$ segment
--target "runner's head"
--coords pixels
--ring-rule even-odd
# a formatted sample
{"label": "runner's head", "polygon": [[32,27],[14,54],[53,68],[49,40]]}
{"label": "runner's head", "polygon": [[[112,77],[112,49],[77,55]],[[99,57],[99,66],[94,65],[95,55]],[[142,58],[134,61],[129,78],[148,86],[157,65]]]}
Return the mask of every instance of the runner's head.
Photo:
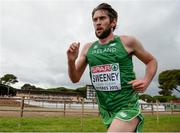
{"label": "runner's head", "polygon": [[93,18],[96,12],[97,11],[101,10],[105,11],[105,12],[108,16],[110,20],[111,24],[113,21],[115,23],[113,27],[112,26],[113,30],[113,32],[116,28],[117,21],[118,17],[118,13],[111,7],[112,6],[106,3],[102,3],[100,4],[95,8],[93,9],[92,14],[92,18]]}

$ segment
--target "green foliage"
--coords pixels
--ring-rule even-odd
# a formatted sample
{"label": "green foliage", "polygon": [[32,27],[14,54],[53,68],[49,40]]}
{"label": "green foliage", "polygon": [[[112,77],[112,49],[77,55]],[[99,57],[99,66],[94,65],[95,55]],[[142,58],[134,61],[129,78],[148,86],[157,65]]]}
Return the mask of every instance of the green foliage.
{"label": "green foliage", "polygon": [[66,88],[64,87],[56,87],[58,88],[53,88],[47,89],[47,92],[50,92],[55,93],[53,92],[57,93],[61,93],[67,95],[76,95],[78,94],[74,91],[76,90]]}
{"label": "green foliage", "polygon": [[4,76],[0,78],[0,95],[4,96],[5,95],[12,96],[16,95],[16,89],[10,86],[12,84],[14,84],[18,82],[17,77],[12,74],[5,74]]}
{"label": "green foliage", "polygon": [[153,97],[149,95],[145,94],[142,95],[141,95],[138,97],[144,101],[148,102],[148,103],[152,102],[156,102],[157,99],[159,102],[171,102],[169,101],[179,99],[174,96],[153,96]]}
{"label": "green foliage", "polygon": [[68,94],[71,95],[76,95],[84,97],[86,97],[86,87],[82,87],[75,89],[70,89],[63,87],[59,87],[55,88],[50,88],[46,90],[49,92],[57,92],[68,95]]}
{"label": "green foliage", "polygon": [[[24,84],[21,88],[24,92],[26,91],[27,93],[31,92],[31,94],[49,94],[62,93],[64,95],[74,95],[84,97],[86,97],[86,87],[82,87],[75,89],[69,89],[64,87],[60,87],[54,88],[45,89],[38,87],[35,86],[27,83],[28,84]],[[14,83],[18,82],[17,77],[12,74],[8,74],[4,75],[4,76],[0,78],[1,89],[0,94],[5,94],[5,95],[10,91],[14,94],[14,92],[12,88],[12,87],[8,86],[1,87],[3,86],[1,85],[5,85],[16,84]],[[11,88],[10,90],[9,90],[7,89]]]}
{"label": "green foliage", "polygon": [[25,84],[20,88],[23,90],[35,90],[36,87],[29,84]]}
{"label": "green foliage", "polygon": [[50,88],[46,90],[48,91],[61,92],[68,92],[73,90],[63,87],[58,87],[56,88]]}
{"label": "green foliage", "polygon": [[77,88],[75,91],[81,96],[85,98],[86,96],[86,87],[79,87],[81,88]]}
{"label": "green foliage", "polygon": [[153,102],[153,97],[147,94],[142,94],[144,95],[141,95],[138,97],[144,101],[149,102]]}
{"label": "green foliage", "polygon": [[174,96],[154,96],[153,98],[155,103],[156,99],[157,100],[160,102],[171,102],[169,101],[174,100],[178,99]]}
{"label": "green foliage", "polygon": [[0,83],[6,85],[14,84],[18,82],[17,77],[12,74],[5,74],[4,76],[0,78]]}
{"label": "green foliage", "polygon": [[180,92],[180,90],[178,90],[177,86],[179,86],[180,84],[180,69],[175,69],[177,70],[167,70],[160,73],[158,79],[160,86],[158,87],[162,90],[159,91],[159,94],[164,96],[168,96],[172,95],[172,92],[175,88],[176,91]]}
{"label": "green foliage", "polygon": [[28,84],[24,84],[21,88],[23,90],[34,90],[36,91],[41,90],[45,90],[42,88],[40,88],[33,85]]}
{"label": "green foliage", "polygon": [[15,96],[16,94],[16,89],[10,86],[2,84],[0,84],[0,96],[8,95],[11,96]]}

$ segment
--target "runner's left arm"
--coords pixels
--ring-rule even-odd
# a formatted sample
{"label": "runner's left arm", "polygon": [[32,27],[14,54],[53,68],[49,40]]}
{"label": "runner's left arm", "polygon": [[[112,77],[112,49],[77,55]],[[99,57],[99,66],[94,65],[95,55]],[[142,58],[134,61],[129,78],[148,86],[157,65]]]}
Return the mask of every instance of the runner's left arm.
{"label": "runner's left arm", "polygon": [[133,38],[130,39],[132,39],[131,43],[132,43],[131,47],[133,51],[133,55],[134,55],[139,59],[146,65],[146,69],[144,78],[142,79],[136,79],[132,81],[130,81],[130,82],[135,90],[142,93],[146,90],[153,78],[154,77],[157,70],[157,62],[154,56],[144,49],[142,45],[137,39]]}

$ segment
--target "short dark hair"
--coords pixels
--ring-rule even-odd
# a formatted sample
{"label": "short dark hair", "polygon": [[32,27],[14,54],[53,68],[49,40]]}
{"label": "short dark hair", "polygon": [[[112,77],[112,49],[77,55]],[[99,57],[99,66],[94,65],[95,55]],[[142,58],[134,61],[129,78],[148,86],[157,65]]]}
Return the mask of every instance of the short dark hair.
{"label": "short dark hair", "polygon": [[[99,10],[106,10],[108,12],[108,16],[109,16],[111,22],[115,19],[117,22],[118,14],[111,6],[112,5],[110,5],[106,3],[102,3],[100,4],[95,8],[93,9],[92,13],[92,17],[93,17],[96,11]],[[115,30],[116,26],[112,28],[114,29],[112,30]]]}

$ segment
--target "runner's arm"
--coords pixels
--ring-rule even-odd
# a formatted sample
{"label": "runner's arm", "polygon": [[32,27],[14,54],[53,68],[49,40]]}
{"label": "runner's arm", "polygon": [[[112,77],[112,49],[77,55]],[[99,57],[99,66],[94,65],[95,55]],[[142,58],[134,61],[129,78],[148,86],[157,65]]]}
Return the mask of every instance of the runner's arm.
{"label": "runner's arm", "polygon": [[149,52],[145,50],[140,42],[136,39],[132,37],[131,44],[132,54],[136,56],[139,59],[146,65],[146,69],[144,78],[140,80],[141,79],[137,79],[130,82],[133,86],[134,89],[140,92],[144,92],[152,80],[155,75],[155,74],[157,70],[157,62],[155,58],[155,57],[152,56]]}
{"label": "runner's arm", "polygon": [[70,78],[73,83],[75,83],[79,82],[80,79],[82,75],[85,70],[86,66],[87,66],[86,59],[87,45],[89,44],[86,44],[83,48],[81,53],[78,59],[77,58],[79,54],[79,47],[77,43],[73,44],[75,43],[72,43],[67,51],[68,63],[68,73]]}

